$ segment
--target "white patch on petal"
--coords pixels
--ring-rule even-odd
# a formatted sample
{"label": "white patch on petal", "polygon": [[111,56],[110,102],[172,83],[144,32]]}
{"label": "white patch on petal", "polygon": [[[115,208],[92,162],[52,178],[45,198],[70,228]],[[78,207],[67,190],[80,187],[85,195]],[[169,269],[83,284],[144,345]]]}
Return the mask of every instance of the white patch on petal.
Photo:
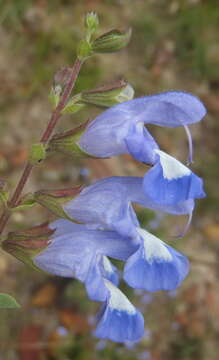
{"label": "white patch on petal", "polygon": [[132,315],[136,313],[136,309],[135,308],[130,302],[126,296],[114,285],[108,280],[106,279],[104,279],[105,286],[106,286],[110,293],[109,303],[109,307],[112,309],[114,309],[120,311],[124,311]]}
{"label": "white patch on petal", "polygon": [[176,159],[171,156],[160,150],[156,149],[155,151],[160,157],[160,161],[163,171],[163,177],[168,180],[171,180],[180,178],[185,176],[189,176],[191,174],[191,170]]}
{"label": "white patch on petal", "polygon": [[107,257],[108,256],[103,256],[103,266],[106,272],[109,273],[113,273],[113,268],[111,263]]}
{"label": "white patch on petal", "polygon": [[165,245],[165,243],[161,240],[145,230],[140,228],[136,229],[144,241],[145,257],[146,260],[150,263],[151,263],[155,260],[159,260],[163,262],[168,262],[172,261],[172,256]]}

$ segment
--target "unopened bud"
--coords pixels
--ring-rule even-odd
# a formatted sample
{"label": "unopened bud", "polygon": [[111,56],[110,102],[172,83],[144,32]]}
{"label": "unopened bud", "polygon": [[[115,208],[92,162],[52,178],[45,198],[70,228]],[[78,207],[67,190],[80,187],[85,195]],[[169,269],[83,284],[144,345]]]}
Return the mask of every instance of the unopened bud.
{"label": "unopened bud", "polygon": [[57,107],[57,106],[60,100],[60,96],[62,91],[62,89],[60,85],[55,85],[57,86],[52,87],[49,95],[49,100],[53,110],[54,109]]}
{"label": "unopened bud", "polygon": [[54,85],[56,86],[60,86],[61,88],[65,87],[65,86],[69,79],[71,75],[72,71],[73,70],[69,67],[62,67],[54,76]]}
{"label": "unopened bud", "polygon": [[21,261],[35,268],[38,268],[34,264],[33,260],[34,256],[38,255],[42,251],[49,245],[54,230],[49,228],[47,223],[45,223],[27,230],[16,232],[10,232],[6,240],[2,244],[2,248],[7,252],[14,256]]}
{"label": "unopened bud", "polygon": [[81,192],[82,188],[81,186],[77,186],[77,187],[67,189],[55,190],[43,190],[37,191],[34,195],[34,199],[40,204],[57,216],[71,221],[75,221],[64,211],[63,205],[67,202],[71,200]]}
{"label": "unopened bud", "polygon": [[93,90],[81,92],[81,101],[87,103],[105,107],[110,107],[119,103],[133,99],[134,93],[134,91],[130,84],[128,84],[125,80],[121,80],[109,85],[100,87]]}
{"label": "unopened bud", "polygon": [[109,32],[104,34],[92,42],[92,48],[93,52],[98,53],[109,53],[118,51],[124,48],[128,43],[130,39],[131,35],[131,29],[130,29],[125,32],[122,32],[118,30],[113,30]]}
{"label": "unopened bud", "polygon": [[99,23],[98,15],[94,12],[91,12],[87,13],[87,14],[85,18],[85,25],[87,29],[91,34],[95,32],[97,30]]}

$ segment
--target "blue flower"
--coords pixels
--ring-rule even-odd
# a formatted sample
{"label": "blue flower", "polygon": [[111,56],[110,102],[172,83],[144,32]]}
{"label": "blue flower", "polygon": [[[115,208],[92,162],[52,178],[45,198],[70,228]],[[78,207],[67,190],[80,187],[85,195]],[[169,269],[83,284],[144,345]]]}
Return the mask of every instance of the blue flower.
{"label": "blue flower", "polygon": [[158,155],[158,159],[155,165],[145,174],[143,184],[144,189],[144,193],[154,202],[163,206],[170,206],[184,202],[191,199],[201,198],[205,197],[205,193],[203,189],[203,180],[196,175],[187,167],[174,158],[162,151],[156,150],[156,154]]}
{"label": "blue flower", "polygon": [[143,289],[150,292],[153,292],[161,290],[173,290],[177,288],[188,274],[189,268],[189,263],[187,258],[159,239],[145,230],[141,229],[137,229],[141,237],[142,241],[137,251],[128,258],[124,271],[124,280],[132,287],[138,289]]}
{"label": "blue flower", "polygon": [[148,291],[168,290],[172,290],[179,286],[180,282],[184,279],[188,272],[188,261],[184,256],[145,230],[136,227],[139,238],[134,240],[130,237],[122,237],[117,232],[98,230],[88,230],[85,225],[74,224],[66,220],[58,220],[50,226],[57,229],[53,235],[49,246],[34,258],[34,263],[42,269],[52,274],[67,277],[74,277],[83,282],[85,285],[89,296],[92,300],[103,301],[107,298],[107,288],[106,290],[104,279],[108,279],[116,285],[118,284],[118,276],[116,268],[112,265],[108,257],[124,261],[126,261],[124,277],[128,284],[136,288],[144,289]]}
{"label": "blue flower", "polygon": [[108,289],[108,294],[106,302],[102,311],[101,312],[101,317],[95,332],[95,335],[100,338],[107,338],[111,340],[116,342],[137,341],[144,335],[144,319],[141,313],[132,305],[124,294],[108,280],[104,280],[106,288]]}
{"label": "blue flower", "polygon": [[136,203],[156,211],[166,212],[171,214],[180,215],[189,214],[191,218],[194,207],[194,200],[190,199],[172,204],[163,204],[150,197],[151,194],[147,194],[147,191],[144,191],[143,182],[143,178],[139,177],[111,177],[100,180],[84,189],[75,199],[67,203],[64,207],[65,211],[74,219],[85,224],[90,228],[114,230],[123,236],[138,237],[136,229],[140,225],[131,204]]}
{"label": "blue flower", "polygon": [[125,239],[117,233],[112,231],[90,230],[84,225],[74,224],[67,220],[60,219],[54,222],[50,227],[56,230],[53,235],[49,246],[38,255],[34,257],[34,262],[38,267],[51,274],[66,277],[73,277],[84,283],[89,297],[93,300],[102,301],[106,300],[106,289],[103,280],[105,278],[118,285],[118,275],[117,270],[106,256],[125,261],[138,247],[132,239]]}
{"label": "blue flower", "polygon": [[112,107],[101,114],[93,121],[89,125],[79,140],[78,145],[86,152],[91,155],[99,157],[109,157],[120,154],[129,153],[138,160],[150,164],[154,164],[156,159],[156,155],[154,151],[159,148],[156,142],[144,126],[144,124],[151,124],[170,127],[177,127],[181,126],[185,127],[190,146],[190,153],[192,153],[192,148],[191,137],[187,125],[195,123],[201,120],[206,115],[206,109],[199,99],[190,94],[183,92],[167,92],[161,94],[134,99]]}
{"label": "blue flower", "polygon": [[140,313],[117,287],[118,283],[118,275],[117,270],[107,257],[125,261],[124,279],[131,286],[137,289],[144,289],[152,292],[160,290],[173,290],[178,287],[188,272],[188,261],[184,256],[148,232],[138,227],[135,229],[139,235],[138,239],[129,237],[123,237],[114,231],[98,230],[89,229],[84,225],[75,224],[67,220],[60,219],[54,222],[50,227],[56,229],[52,236],[49,246],[33,259],[35,265],[49,273],[65,277],[74,277],[84,283],[88,295],[91,300],[104,302],[103,310],[95,334],[101,338],[107,338],[117,342],[136,341],[142,337],[144,332],[144,320]]}

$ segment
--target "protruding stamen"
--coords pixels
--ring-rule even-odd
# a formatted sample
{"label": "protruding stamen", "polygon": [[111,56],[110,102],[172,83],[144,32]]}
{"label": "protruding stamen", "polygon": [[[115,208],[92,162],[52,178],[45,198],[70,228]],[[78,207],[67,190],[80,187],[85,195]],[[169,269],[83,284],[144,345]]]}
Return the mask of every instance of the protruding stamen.
{"label": "protruding stamen", "polygon": [[193,215],[193,211],[192,210],[189,214],[188,220],[183,230],[177,235],[176,234],[176,238],[180,238],[184,237],[188,230],[190,226],[192,219]]}
{"label": "protruding stamen", "polygon": [[187,125],[183,125],[184,128],[187,136],[189,148],[189,154],[187,162],[187,165],[191,165],[189,164],[193,163],[193,143],[191,133],[189,127]]}

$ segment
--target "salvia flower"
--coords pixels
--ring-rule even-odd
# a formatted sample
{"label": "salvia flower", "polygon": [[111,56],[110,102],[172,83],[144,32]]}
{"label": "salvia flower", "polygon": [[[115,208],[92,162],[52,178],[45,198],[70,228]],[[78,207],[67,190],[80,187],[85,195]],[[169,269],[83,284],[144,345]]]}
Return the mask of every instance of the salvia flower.
{"label": "salvia flower", "polygon": [[137,290],[144,290],[151,293],[162,290],[173,291],[178,288],[189,272],[189,263],[186,257],[169,245],[141,227],[133,207],[134,203],[153,210],[176,215],[190,215],[185,231],[189,227],[196,200],[205,196],[202,179],[175,158],[160,150],[158,145],[146,128],[145,124],[173,127],[183,126],[188,136],[191,161],[192,155],[192,139],[187,125],[200,121],[206,113],[204,106],[195,96],[182,92],[168,92],[128,101],[113,107],[104,112],[88,125],[67,133],[53,137],[50,143],[50,149],[60,147],[61,151],[79,153],[94,157],[107,157],[127,153],[131,154],[136,160],[153,165],[143,177],[114,177],[103,179],[83,189],[79,187],[72,189],[74,197],[68,198],[69,193],[54,191],[50,193],[41,191],[35,194],[35,199],[61,218],[53,223],[41,233],[37,229],[36,240],[41,246],[35,251],[27,251],[26,240],[17,235],[5,242],[5,248],[23,257],[29,256],[33,265],[51,274],[78,279],[84,284],[89,298],[102,304],[95,333],[97,337],[125,343],[138,341],[144,334],[144,319],[139,311],[118,288],[119,280],[119,272],[112,262],[113,259],[124,262],[123,279],[131,287]]}
{"label": "salvia flower", "polygon": [[154,165],[156,158],[154,150],[159,148],[156,142],[145,127],[144,124],[151,124],[169,127],[185,127],[188,135],[190,146],[190,153],[192,150],[191,137],[187,125],[195,123],[201,120],[206,115],[206,109],[199,99],[188,93],[177,91],[179,92],[168,92],[150,96],[134,99],[114,106],[99,115],[95,120],[90,123],[78,142],[82,150],[91,155],[98,157],[109,157],[121,154],[130,153],[133,157],[139,161]]}
{"label": "salvia flower", "polygon": [[102,301],[106,299],[106,289],[102,278],[106,278],[118,285],[118,276],[116,268],[112,265],[107,257],[109,256],[116,259],[126,261],[131,254],[138,248],[133,239],[123,239],[118,233],[111,231],[106,231],[90,230],[84,225],[75,224],[67,220],[61,219],[52,224],[50,228],[57,228],[51,239],[51,243],[47,248],[34,258],[34,263],[39,267],[45,271],[52,274],[65,277],[73,277],[81,281],[85,284],[89,297],[93,300]]}
{"label": "salvia flower", "polygon": [[[158,201],[157,196],[158,191],[155,185],[153,189],[153,197],[144,184],[147,179],[147,173],[144,178],[140,177],[112,177],[100,180],[93,184],[83,189],[77,197],[65,204],[64,209],[67,214],[78,221],[84,223],[90,228],[105,229],[111,229],[118,232],[123,236],[130,236],[134,237],[138,236],[136,229],[139,225],[138,220],[131,204],[136,203],[150,209],[176,215],[189,215],[191,218],[194,207],[194,202],[195,194],[190,199],[187,195],[186,199],[168,203]],[[172,193],[167,186],[166,192],[166,197],[170,196]],[[161,181],[164,175],[161,174]]]}
{"label": "salvia flower", "polygon": [[67,277],[74,277],[84,283],[89,298],[103,303],[100,319],[95,332],[96,336],[120,342],[140,340],[144,332],[144,323],[142,315],[129,301],[123,293],[117,288],[118,282],[118,274],[116,268],[110,261],[108,257],[125,261],[124,279],[130,286],[136,289],[143,289],[152,292],[160,290],[175,290],[187,275],[189,266],[186,257],[148,232],[138,227],[136,229],[139,235],[138,240],[130,237],[124,237],[113,231],[87,229],[85,225],[74,224],[67,220],[61,219],[50,225],[52,230],[56,229],[51,238],[50,244],[33,259],[34,264],[45,271],[57,275]]}

